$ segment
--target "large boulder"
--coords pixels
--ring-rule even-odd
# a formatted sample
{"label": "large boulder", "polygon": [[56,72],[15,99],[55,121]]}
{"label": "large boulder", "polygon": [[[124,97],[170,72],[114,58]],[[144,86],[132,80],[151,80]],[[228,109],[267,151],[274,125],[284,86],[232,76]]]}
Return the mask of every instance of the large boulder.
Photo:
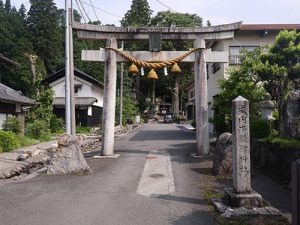
{"label": "large boulder", "polygon": [[51,161],[47,168],[47,173],[50,174],[60,175],[81,174],[91,174],[92,172],[85,159],[81,151],[82,137],[78,138],[78,137],[66,134],[62,134],[64,135],[59,136],[57,146],[53,146],[49,151],[49,153],[52,157],[51,156]]}
{"label": "large boulder", "polygon": [[230,133],[222,133],[217,140],[216,145],[213,162],[213,171],[216,175],[227,176],[232,176],[233,169],[232,166],[233,149],[232,140],[232,134]]}

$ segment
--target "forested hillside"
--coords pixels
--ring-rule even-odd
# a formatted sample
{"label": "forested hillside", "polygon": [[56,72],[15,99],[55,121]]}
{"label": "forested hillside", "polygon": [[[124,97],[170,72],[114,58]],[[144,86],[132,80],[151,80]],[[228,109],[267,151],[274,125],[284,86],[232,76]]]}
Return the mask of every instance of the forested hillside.
{"label": "forested hillside", "polygon": [[[1,82],[17,90],[21,90],[26,96],[33,96],[34,92],[34,86],[32,76],[30,70],[30,62],[26,54],[38,55],[36,68],[37,76],[37,81],[54,72],[64,67],[64,10],[57,8],[53,0],[30,0],[31,7],[27,12],[23,4],[18,10],[10,4],[10,0],[4,2],[0,0],[0,52],[3,56],[12,60],[19,64],[19,66],[15,66],[0,59],[0,72]],[[75,66],[97,79],[103,81],[103,65],[96,63],[81,62],[80,57],[80,53],[82,49],[98,49],[105,45],[100,42],[95,42],[78,40],[74,31],[74,58]],[[75,11],[74,16],[75,20],[80,21],[80,15]]]}

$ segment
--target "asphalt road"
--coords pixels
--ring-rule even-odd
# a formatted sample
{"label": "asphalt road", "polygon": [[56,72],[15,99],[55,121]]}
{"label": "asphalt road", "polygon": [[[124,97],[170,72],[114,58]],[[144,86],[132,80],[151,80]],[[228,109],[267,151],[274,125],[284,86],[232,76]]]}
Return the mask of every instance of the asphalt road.
{"label": "asphalt road", "polygon": [[[210,225],[214,224],[213,216],[203,200],[202,192],[196,182],[201,182],[201,175],[198,171],[199,167],[199,159],[190,157],[190,153],[195,151],[195,135],[193,131],[182,130],[174,124],[162,124],[152,123],[141,127],[116,140],[115,152],[121,154],[120,158],[106,160],[92,159],[90,154],[86,156],[90,167],[94,170],[94,174],[89,176],[53,176],[41,175],[25,182],[11,183],[1,187],[0,194],[0,225],[6,225],[168,225]],[[173,171],[169,175],[175,187],[169,194],[155,194],[156,189],[153,189],[153,194],[146,196],[138,193],[142,182],[144,187],[150,180],[144,170],[146,161],[156,157],[149,158],[149,153],[157,155],[161,154],[171,159],[171,167],[167,171]],[[158,175],[152,179],[161,179]]]}

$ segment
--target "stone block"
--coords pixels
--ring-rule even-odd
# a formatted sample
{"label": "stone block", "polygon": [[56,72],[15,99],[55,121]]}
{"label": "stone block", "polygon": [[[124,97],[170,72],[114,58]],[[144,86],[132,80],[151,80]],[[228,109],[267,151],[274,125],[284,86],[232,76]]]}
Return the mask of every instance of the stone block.
{"label": "stone block", "polygon": [[214,152],[213,167],[213,172],[217,175],[219,175],[231,177],[233,172],[232,165],[232,148],[233,150],[232,141],[232,134],[230,133],[222,133],[217,140],[216,144],[216,148]]}
{"label": "stone block", "polygon": [[274,221],[279,221],[286,220],[286,219],[280,211],[273,207],[269,206],[266,207],[252,208],[241,207],[233,208],[224,203],[222,199],[220,198],[212,198],[212,203],[217,212],[221,214],[221,217],[226,219],[233,220],[252,220],[256,218],[265,219],[271,219]]}
{"label": "stone block", "polygon": [[225,189],[225,196],[224,200],[226,204],[232,207],[246,207],[250,208],[257,207],[261,207],[263,206],[262,201],[262,196],[253,190],[247,193],[236,193],[234,189],[232,188],[229,188]]}
{"label": "stone block", "polygon": [[10,152],[8,153],[6,153],[0,154],[0,159],[8,160],[17,161],[18,161],[20,157],[20,153]]}

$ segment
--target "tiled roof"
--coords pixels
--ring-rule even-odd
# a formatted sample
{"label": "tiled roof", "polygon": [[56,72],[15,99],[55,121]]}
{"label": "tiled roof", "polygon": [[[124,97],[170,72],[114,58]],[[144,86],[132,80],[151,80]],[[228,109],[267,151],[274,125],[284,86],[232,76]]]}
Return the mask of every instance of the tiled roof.
{"label": "tiled roof", "polygon": [[0,84],[0,100],[5,101],[17,103],[20,103],[24,105],[33,105],[35,104],[35,100],[27,97],[22,94],[22,92],[13,90],[13,89],[1,83]]}
{"label": "tiled roof", "polygon": [[[75,105],[78,106],[90,106],[94,104],[96,101],[97,103],[97,99],[93,97],[75,97]],[[53,105],[56,106],[65,106],[65,98],[63,97],[55,97],[54,100]]]}
{"label": "tiled roof", "polygon": [[290,30],[297,29],[295,30],[300,30],[300,24],[242,24],[240,28],[240,30],[250,31],[253,30],[283,30],[285,29]]}

